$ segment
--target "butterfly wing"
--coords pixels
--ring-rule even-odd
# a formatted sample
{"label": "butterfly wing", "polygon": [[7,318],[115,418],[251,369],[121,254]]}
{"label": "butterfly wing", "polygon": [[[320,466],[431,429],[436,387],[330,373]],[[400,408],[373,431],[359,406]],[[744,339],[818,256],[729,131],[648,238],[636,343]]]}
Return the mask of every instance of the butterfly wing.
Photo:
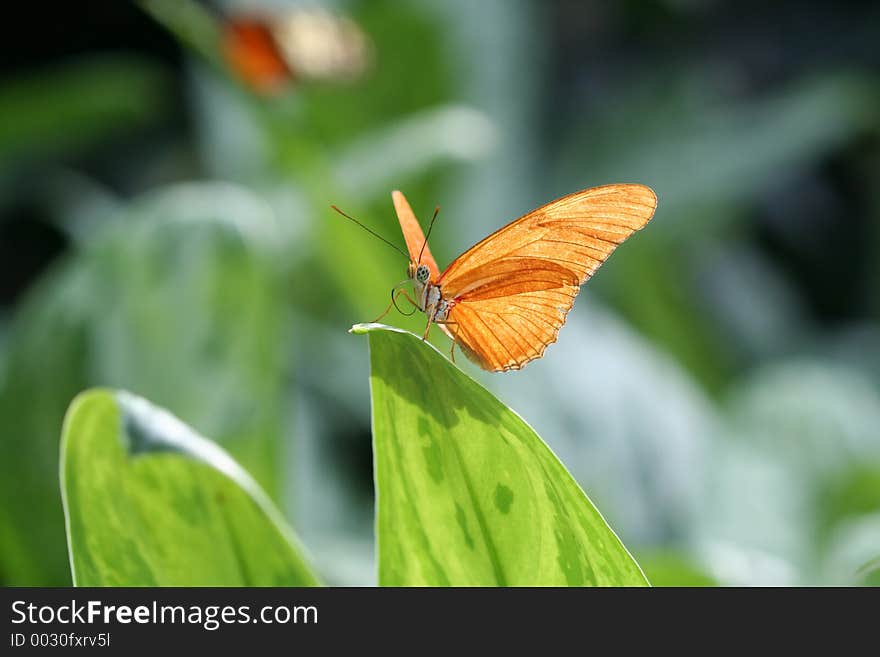
{"label": "butterfly wing", "polygon": [[429,247],[425,242],[424,234],[407,200],[399,190],[392,191],[392,197],[395,209],[407,246],[411,261],[427,265],[431,274],[430,281],[438,281],[440,274],[439,269]]}
{"label": "butterfly wing", "polygon": [[224,55],[230,68],[237,75],[255,91],[268,95],[282,91],[286,83],[290,81],[292,73],[281,53],[268,25],[261,21],[242,18],[228,20],[223,24],[222,46]]}
{"label": "butterfly wing", "polygon": [[584,190],[561,198],[531,212],[492,234],[457,258],[438,279],[444,297],[454,302],[448,317],[449,330],[467,355],[485,369],[495,371],[519,369],[532,360],[542,356],[547,346],[555,341],[581,285],[589,279],[620,243],[649,221],[657,205],[656,194],[645,185],[615,184]]}

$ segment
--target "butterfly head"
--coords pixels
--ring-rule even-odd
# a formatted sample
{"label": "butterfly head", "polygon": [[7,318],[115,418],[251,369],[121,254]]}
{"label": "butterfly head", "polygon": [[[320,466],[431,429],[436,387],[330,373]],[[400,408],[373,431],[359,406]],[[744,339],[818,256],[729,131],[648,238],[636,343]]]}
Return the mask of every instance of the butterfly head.
{"label": "butterfly head", "polygon": [[407,273],[408,278],[422,286],[424,286],[430,280],[430,270],[427,265],[410,262]]}
{"label": "butterfly head", "polygon": [[418,282],[425,285],[428,281],[430,276],[430,271],[427,265],[423,264],[419,264],[416,268],[415,273],[415,277]]}

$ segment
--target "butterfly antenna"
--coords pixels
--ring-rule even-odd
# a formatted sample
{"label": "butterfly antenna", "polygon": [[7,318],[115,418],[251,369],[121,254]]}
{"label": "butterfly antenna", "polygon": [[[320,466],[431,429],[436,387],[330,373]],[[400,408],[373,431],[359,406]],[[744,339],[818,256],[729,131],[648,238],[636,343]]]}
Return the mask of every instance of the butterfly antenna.
{"label": "butterfly antenna", "polygon": [[409,261],[409,255],[403,251],[397,246],[360,222],[344,212],[334,205],[329,206],[338,213],[356,224],[394,249],[404,256]]}
{"label": "butterfly antenna", "polygon": [[421,264],[421,258],[427,244],[435,221],[439,213],[440,207],[436,205],[436,207],[429,225],[427,233],[424,242],[420,251],[418,260],[417,264]]}

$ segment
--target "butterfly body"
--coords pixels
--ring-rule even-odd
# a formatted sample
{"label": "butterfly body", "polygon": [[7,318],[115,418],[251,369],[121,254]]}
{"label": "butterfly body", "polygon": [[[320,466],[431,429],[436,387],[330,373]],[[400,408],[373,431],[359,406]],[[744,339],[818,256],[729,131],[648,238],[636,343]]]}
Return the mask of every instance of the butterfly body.
{"label": "butterfly body", "polygon": [[441,274],[418,222],[402,192],[391,193],[409,253],[408,279],[412,282],[414,298],[409,300],[427,316],[426,338],[432,324],[437,324],[469,358],[488,371],[515,370],[542,356],[549,345],[555,342],[580,289],[619,244],[650,221],[658,202],[653,191],[642,184],[615,184],[583,190],[551,202],[506,225],[460,255]]}
{"label": "butterfly body", "polygon": [[450,300],[443,298],[440,286],[430,280],[430,271],[427,265],[411,262],[408,269],[408,277],[412,281],[415,303],[419,310],[425,313],[431,323],[440,323],[446,321],[452,305]]}

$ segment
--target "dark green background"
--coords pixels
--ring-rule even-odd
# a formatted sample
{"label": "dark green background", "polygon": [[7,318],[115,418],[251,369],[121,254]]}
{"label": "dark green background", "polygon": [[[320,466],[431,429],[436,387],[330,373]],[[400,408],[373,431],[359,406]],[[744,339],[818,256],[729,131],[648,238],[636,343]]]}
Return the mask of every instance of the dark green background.
{"label": "dark green background", "polygon": [[[65,585],[69,580],[57,476],[57,451],[63,413],[78,391],[96,385],[126,388],[163,406],[229,450],[281,505],[329,583],[375,583],[367,354],[364,341],[346,334],[349,325],[375,318],[406,269],[400,256],[328,210],[333,202],[400,244],[389,191],[400,187],[423,222],[441,204],[431,246],[441,266],[476,240],[542,202],[576,189],[611,182],[642,182],[657,190],[660,206],[650,227],[624,246],[584,289],[557,344],[523,372],[490,377],[463,365],[525,418],[552,447],[656,584],[876,584],[880,537],[880,62],[880,11],[875,3],[403,1],[340,3],[373,42],[373,68],[356,83],[305,83],[274,99],[257,98],[134,4],[109,1],[9,7],[0,82],[0,583]],[[419,332],[422,320],[389,316],[390,322]]]}

